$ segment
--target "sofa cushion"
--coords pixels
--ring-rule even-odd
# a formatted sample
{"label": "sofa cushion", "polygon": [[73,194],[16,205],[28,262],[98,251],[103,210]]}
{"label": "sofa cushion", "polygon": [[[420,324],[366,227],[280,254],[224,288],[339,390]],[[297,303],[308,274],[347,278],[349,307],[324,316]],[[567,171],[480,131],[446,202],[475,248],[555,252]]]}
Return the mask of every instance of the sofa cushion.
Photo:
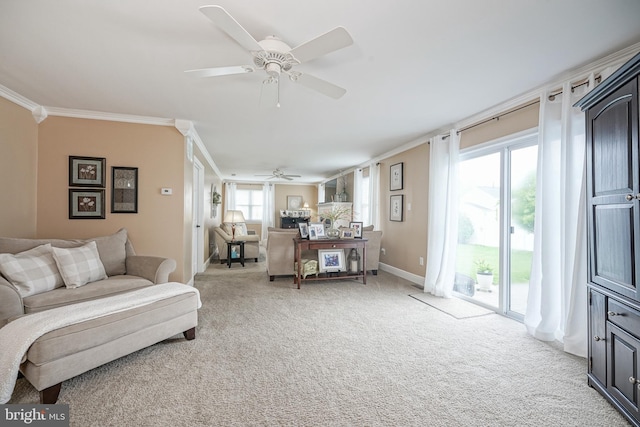
{"label": "sofa cushion", "polygon": [[128,235],[127,230],[123,228],[111,235],[88,239],[85,241],[95,241],[99,255],[107,276],[121,275],[126,274],[126,260],[127,252],[126,247],[128,239]]}
{"label": "sofa cushion", "polygon": [[66,305],[105,297],[131,291],[140,288],[153,285],[154,284],[150,281],[137,276],[123,275],[119,276],[113,276],[106,279],[90,283],[78,288],[69,289],[65,287],[61,287],[48,292],[34,295],[24,298],[24,305],[25,313],[32,313]]}
{"label": "sofa cushion", "polygon": [[29,349],[27,355],[28,360],[39,366],[56,360],[74,354],[109,343],[142,330],[167,322],[171,322],[181,316],[193,312],[197,305],[195,293],[187,293],[158,301],[142,306],[71,325],[45,334],[35,341]]}
{"label": "sofa cushion", "polygon": [[14,285],[23,298],[27,296],[36,294],[52,290],[63,285],[63,280],[59,272],[52,254],[52,249],[50,244],[45,244],[15,255],[6,253],[0,254],[0,273]]}
{"label": "sofa cushion", "polygon": [[98,253],[96,242],[92,241],[82,246],[75,248],[52,248],[55,261],[59,271],[67,288],[76,288],[95,281],[105,279],[107,276],[105,270]]}
{"label": "sofa cushion", "polygon": [[7,253],[16,254],[44,244],[50,243],[52,247],[63,248],[79,247],[90,241],[95,241],[97,246],[98,252],[106,273],[109,276],[126,274],[126,260],[127,252],[133,255],[135,253],[128,239],[128,235],[127,230],[123,228],[111,235],[87,239],[36,239],[14,238],[0,237],[0,253]]}

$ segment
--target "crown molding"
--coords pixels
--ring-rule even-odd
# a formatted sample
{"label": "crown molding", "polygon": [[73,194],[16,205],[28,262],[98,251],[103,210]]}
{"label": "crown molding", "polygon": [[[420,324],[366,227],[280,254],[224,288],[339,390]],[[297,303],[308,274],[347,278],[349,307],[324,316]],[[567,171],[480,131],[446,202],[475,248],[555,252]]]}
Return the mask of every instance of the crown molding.
{"label": "crown molding", "polygon": [[55,107],[45,107],[50,116],[55,116],[77,118],[97,120],[111,121],[131,123],[156,125],[165,126],[174,126],[174,120],[172,119],[143,116],[130,115],[87,110],[70,109]]}
{"label": "crown molding", "polygon": [[30,111],[32,111],[40,105],[23,96],[0,84],[0,96]]}

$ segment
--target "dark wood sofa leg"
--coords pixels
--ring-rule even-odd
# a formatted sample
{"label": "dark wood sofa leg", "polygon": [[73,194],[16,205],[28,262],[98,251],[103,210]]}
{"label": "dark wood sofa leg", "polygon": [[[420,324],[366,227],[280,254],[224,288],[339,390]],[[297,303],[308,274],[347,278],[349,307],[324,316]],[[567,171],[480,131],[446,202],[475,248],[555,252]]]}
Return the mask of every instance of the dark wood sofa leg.
{"label": "dark wood sofa leg", "polygon": [[195,339],[195,327],[183,332],[183,334],[186,339],[187,340],[191,340]]}
{"label": "dark wood sofa leg", "polygon": [[39,392],[40,394],[40,404],[55,404],[58,398],[59,394],[61,390],[62,383],[58,383]]}
{"label": "dark wood sofa leg", "polygon": [[377,276],[378,272],[378,270],[372,270],[373,275]]}
{"label": "dark wood sofa leg", "polygon": [[275,278],[275,277],[274,275],[270,275],[269,278],[270,282],[273,282]]}

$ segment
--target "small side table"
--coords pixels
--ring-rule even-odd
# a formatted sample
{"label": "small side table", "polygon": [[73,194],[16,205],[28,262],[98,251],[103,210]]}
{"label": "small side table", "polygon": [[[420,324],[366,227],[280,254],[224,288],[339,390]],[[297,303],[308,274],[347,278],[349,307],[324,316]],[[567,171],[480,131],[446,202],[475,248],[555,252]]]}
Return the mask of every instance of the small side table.
{"label": "small side table", "polygon": [[[237,241],[227,241],[227,264],[230,269],[232,262],[240,262],[244,268],[245,265],[244,262],[245,261],[244,256],[245,252],[244,251],[244,247],[245,241],[235,240]],[[232,246],[239,246],[240,250],[239,257],[237,258],[232,258],[231,256],[232,250]]]}

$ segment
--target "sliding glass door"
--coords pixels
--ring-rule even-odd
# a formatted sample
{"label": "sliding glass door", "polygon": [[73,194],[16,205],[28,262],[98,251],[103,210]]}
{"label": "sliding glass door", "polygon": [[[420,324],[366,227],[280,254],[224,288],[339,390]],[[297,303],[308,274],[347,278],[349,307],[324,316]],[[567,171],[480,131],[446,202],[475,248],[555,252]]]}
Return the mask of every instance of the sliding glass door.
{"label": "sliding glass door", "polygon": [[488,147],[461,153],[460,173],[459,230],[457,253],[455,290],[459,296],[513,317],[521,319],[525,314],[533,244],[533,223],[535,212],[535,175],[537,159],[537,136],[532,134],[504,141]]}

